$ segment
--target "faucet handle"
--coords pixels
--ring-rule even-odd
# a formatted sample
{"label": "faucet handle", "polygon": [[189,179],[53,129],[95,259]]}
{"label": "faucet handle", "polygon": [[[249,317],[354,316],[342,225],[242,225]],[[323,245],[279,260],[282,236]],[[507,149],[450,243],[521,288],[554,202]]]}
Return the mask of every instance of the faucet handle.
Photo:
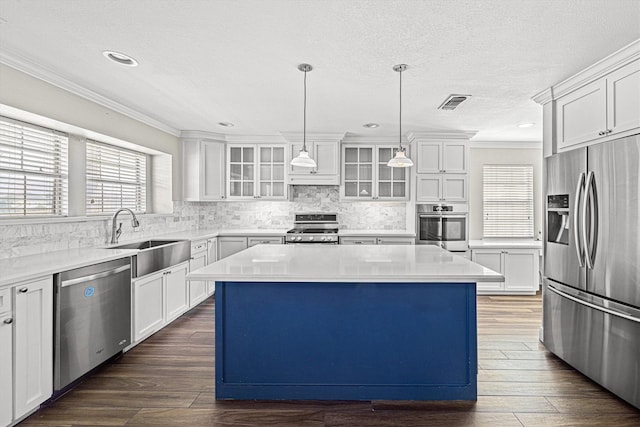
{"label": "faucet handle", "polygon": [[120,221],[118,229],[115,231],[116,241],[122,233],[122,227],[123,223],[121,222]]}

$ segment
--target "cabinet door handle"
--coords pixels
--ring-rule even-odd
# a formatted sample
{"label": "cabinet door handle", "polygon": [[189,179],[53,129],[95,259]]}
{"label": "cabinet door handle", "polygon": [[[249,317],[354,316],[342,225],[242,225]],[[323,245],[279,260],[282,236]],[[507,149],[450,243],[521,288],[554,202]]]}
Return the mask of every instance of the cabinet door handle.
{"label": "cabinet door handle", "polygon": [[605,131],[601,131],[597,134],[601,136],[606,134],[606,132]]}
{"label": "cabinet door handle", "polygon": [[317,174],[317,171],[310,171],[311,174]]}
{"label": "cabinet door handle", "polygon": [[5,324],[9,324],[13,323],[13,319],[11,318],[6,318],[8,319],[4,319],[3,323]]}
{"label": "cabinet door handle", "polygon": [[17,291],[20,293],[26,293],[28,292],[28,288],[26,287],[24,287],[20,289]]}
{"label": "cabinet door handle", "polygon": [[607,133],[612,133],[613,132],[612,129],[607,129],[606,133],[609,134]]}

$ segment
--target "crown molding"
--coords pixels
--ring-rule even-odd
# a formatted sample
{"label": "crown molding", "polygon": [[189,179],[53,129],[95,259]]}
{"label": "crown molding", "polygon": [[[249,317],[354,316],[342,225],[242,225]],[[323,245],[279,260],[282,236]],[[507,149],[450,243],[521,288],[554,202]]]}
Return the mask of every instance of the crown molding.
{"label": "crown molding", "polygon": [[226,135],[225,140],[230,143],[237,143],[260,144],[280,144],[288,142],[280,135]]}
{"label": "crown molding", "polygon": [[207,139],[221,141],[226,141],[226,136],[223,134],[208,131],[192,130],[182,130],[179,135],[181,139]]}
{"label": "crown molding", "polygon": [[542,149],[542,141],[471,141],[469,145],[470,149],[538,149]]}
{"label": "crown molding", "polygon": [[590,66],[580,71],[572,76],[533,96],[532,99],[539,104],[543,104],[556,99],[581,87],[592,82],[621,67],[640,58],[640,39],[638,39],[611,54]]}
{"label": "crown molding", "polygon": [[553,100],[554,99],[553,94],[553,88],[548,88],[538,93],[531,98],[533,101],[541,105],[543,105]]}
{"label": "crown molding", "polygon": [[40,64],[35,64],[31,61],[23,56],[14,52],[7,52],[5,48],[0,54],[0,63],[8,66],[64,90],[119,113],[147,125],[174,136],[179,137],[180,131],[168,125],[146,115],[77,84],[61,76],[51,69],[45,67]]}
{"label": "crown molding", "polygon": [[[342,141],[345,137],[346,133],[342,132],[340,133],[306,133],[306,140],[311,142],[312,141]],[[290,142],[302,142],[304,133],[300,132],[280,132],[283,138]]]}
{"label": "crown molding", "polygon": [[412,142],[415,140],[431,140],[454,139],[463,139],[468,140],[475,136],[478,131],[474,130],[436,130],[432,131],[411,132],[407,134],[408,141]]}

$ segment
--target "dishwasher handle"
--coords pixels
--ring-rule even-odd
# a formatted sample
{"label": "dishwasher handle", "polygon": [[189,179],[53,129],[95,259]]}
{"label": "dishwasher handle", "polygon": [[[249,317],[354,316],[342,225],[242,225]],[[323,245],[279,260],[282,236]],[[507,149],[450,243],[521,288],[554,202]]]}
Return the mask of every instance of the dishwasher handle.
{"label": "dishwasher handle", "polygon": [[103,278],[117,274],[127,270],[131,269],[130,263],[129,264],[110,270],[86,276],[78,278],[62,281],[60,287],[66,287],[98,279]]}

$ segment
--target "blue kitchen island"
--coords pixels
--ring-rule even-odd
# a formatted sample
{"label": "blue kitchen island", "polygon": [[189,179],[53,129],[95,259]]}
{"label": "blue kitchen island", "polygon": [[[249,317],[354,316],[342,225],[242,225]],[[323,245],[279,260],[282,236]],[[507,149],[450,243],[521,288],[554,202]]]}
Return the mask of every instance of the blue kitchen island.
{"label": "blue kitchen island", "polygon": [[434,246],[374,245],[352,246],[328,245],[258,245],[190,273],[189,280],[216,280],[215,310],[215,345],[216,399],[303,400],[477,400],[477,382],[476,282],[481,281],[503,281],[502,275]]}

